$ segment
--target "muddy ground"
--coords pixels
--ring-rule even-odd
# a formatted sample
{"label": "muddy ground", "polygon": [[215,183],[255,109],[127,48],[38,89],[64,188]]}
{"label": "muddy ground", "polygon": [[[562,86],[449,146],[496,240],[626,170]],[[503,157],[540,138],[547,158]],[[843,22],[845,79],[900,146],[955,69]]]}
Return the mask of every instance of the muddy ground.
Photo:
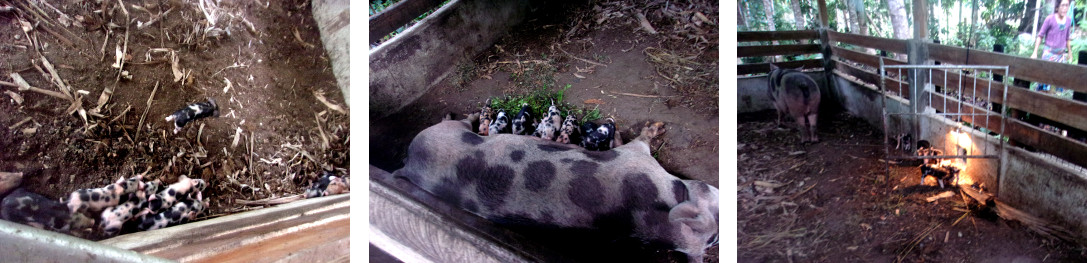
{"label": "muddy ground", "polygon": [[[0,88],[0,171],[25,173],[24,188],[57,199],[77,189],[104,186],[120,177],[148,171],[147,178],[172,183],[181,175],[207,180],[209,187],[202,195],[211,202],[202,219],[250,209],[235,202],[301,194],[322,168],[344,174],[348,168],[348,119],[346,105],[333,77],[328,57],[324,51],[308,0],[262,1],[211,1],[219,4],[199,5],[200,1],[161,1],[157,0],[105,1],[60,0],[56,1],[0,1],[0,6],[11,6],[14,10],[0,11],[0,81],[13,82],[12,74],[19,74],[31,86],[54,92],[62,92],[43,62],[47,59],[77,99],[49,96],[3,84]],[[220,116],[193,122],[176,135],[165,117],[190,103],[204,101],[210,97],[218,103]],[[117,53],[122,53],[123,67],[116,69]],[[100,96],[108,90],[113,94],[100,102]],[[322,95],[329,105],[319,101]]]}
{"label": "muddy ground", "polygon": [[881,162],[884,154],[883,133],[862,120],[841,112],[820,113],[819,134],[822,141],[816,144],[800,145],[798,131],[775,127],[773,110],[758,113],[740,114],[738,120],[738,258],[740,262],[1082,262],[1087,259],[1081,246],[1040,236],[1018,222],[1003,220],[992,214],[969,209],[961,194],[931,202],[927,198],[952,189],[941,189],[932,178],[919,187],[920,171],[916,165],[896,164],[888,171],[887,163]]}
{"label": "muddy ground", "polygon": [[[403,166],[407,146],[419,131],[437,123],[449,112],[461,115],[478,111],[486,99],[493,96],[522,95],[540,89],[559,90],[569,84],[564,101],[589,110],[598,108],[604,118],[613,117],[624,141],[632,140],[646,121],[664,121],[667,129],[660,144],[651,145],[662,166],[676,176],[701,180],[718,186],[719,152],[718,61],[717,2],[700,1],[679,4],[662,1],[631,3],[616,1],[590,1],[576,4],[554,3],[534,9],[523,22],[487,50],[458,67],[457,71],[404,109],[385,118],[371,120],[370,163],[390,172]],[[649,34],[635,17],[640,12],[662,34]],[[707,23],[696,17],[696,11],[713,23]],[[714,250],[710,262],[717,262]]]}

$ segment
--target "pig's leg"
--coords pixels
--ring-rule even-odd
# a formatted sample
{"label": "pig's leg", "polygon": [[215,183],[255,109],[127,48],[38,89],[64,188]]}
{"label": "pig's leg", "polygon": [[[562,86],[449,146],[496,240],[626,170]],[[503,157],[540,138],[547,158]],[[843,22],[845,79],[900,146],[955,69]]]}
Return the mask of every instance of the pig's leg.
{"label": "pig's leg", "polygon": [[819,142],[819,139],[817,133],[817,114],[812,113],[807,116],[807,127],[810,134],[809,138],[810,138],[812,142]]}
{"label": "pig's leg", "polygon": [[796,122],[798,131],[800,132],[801,142],[803,143],[808,142],[808,136],[807,125],[805,125],[806,119],[807,118],[799,114],[794,113],[793,116]]}
{"label": "pig's leg", "polygon": [[640,135],[630,142],[622,146],[628,148],[633,148],[637,152],[642,152],[647,155],[651,155],[651,151],[649,145],[650,141],[665,132],[664,126],[664,122],[658,122],[654,123],[647,123],[645,127],[642,130]]}

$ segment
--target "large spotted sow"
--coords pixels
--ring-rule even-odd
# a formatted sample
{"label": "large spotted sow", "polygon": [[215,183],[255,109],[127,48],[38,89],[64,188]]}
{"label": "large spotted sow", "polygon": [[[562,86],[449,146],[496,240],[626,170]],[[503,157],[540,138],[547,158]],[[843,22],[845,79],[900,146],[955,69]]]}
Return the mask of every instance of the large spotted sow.
{"label": "large spotted sow", "polygon": [[650,154],[648,140],[663,132],[663,123],[647,125],[640,137],[627,144],[608,151],[587,151],[575,146],[532,137],[507,134],[483,137],[473,133],[470,125],[478,116],[473,114],[463,121],[447,120],[424,130],[411,142],[404,167],[393,174],[408,180],[425,190],[470,212],[498,223],[536,224],[549,227],[595,229],[623,226],[626,235],[648,242],[668,245],[686,254],[691,262],[701,262],[705,249],[717,243],[718,221],[718,189],[699,181],[678,179],[664,170]]}

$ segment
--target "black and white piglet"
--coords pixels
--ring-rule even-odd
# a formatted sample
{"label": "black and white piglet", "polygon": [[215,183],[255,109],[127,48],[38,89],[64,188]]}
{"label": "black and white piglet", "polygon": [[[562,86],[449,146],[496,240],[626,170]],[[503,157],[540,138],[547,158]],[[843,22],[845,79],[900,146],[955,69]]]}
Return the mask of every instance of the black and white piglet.
{"label": "black and white piglet", "polygon": [[175,124],[174,134],[176,134],[187,124],[198,119],[209,117],[219,117],[219,112],[218,107],[214,99],[210,98],[205,102],[201,102],[190,104],[185,107],[178,110],[164,119],[169,122],[171,121]]}
{"label": "black and white piglet", "polygon": [[533,136],[541,138],[545,140],[554,141],[557,136],[562,124],[562,120],[561,113],[558,108],[552,102],[552,106],[549,107],[547,115],[544,116],[533,135]]}
{"label": "black and white piglet", "polygon": [[158,229],[183,223],[192,220],[205,209],[207,205],[202,199],[202,195],[198,190],[194,199],[186,199],[175,204],[165,211],[160,213],[146,215],[141,217],[138,229],[142,231]]}
{"label": "black and white piglet", "polygon": [[512,133],[516,135],[527,135],[529,126],[532,123],[530,109],[528,104],[524,102],[520,111],[514,118],[512,121]]}
{"label": "black and white piglet", "polygon": [[494,121],[490,124],[489,129],[489,135],[496,135],[502,133],[509,133],[509,125],[510,121],[505,111],[499,111]]}
{"label": "black and white piglet", "polygon": [[118,233],[126,222],[136,217],[140,211],[146,204],[149,193],[154,193],[157,189],[157,184],[153,182],[146,182],[143,189],[126,196],[124,201],[119,205],[105,209],[102,213],[100,218],[99,227],[108,237]]}
{"label": "black and white piglet", "polygon": [[593,151],[605,151],[617,147],[621,144],[621,140],[616,140],[616,131],[614,119],[608,118],[605,123],[600,125],[590,122],[586,122],[581,126],[582,138],[580,144],[583,148]]}
{"label": "black and white piglet", "polygon": [[79,213],[85,211],[97,212],[105,208],[118,205],[122,200],[122,196],[133,193],[143,188],[142,179],[144,175],[141,174],[126,180],[122,177],[114,183],[104,187],[88,189],[80,189],[71,193],[67,201],[67,205],[72,213]]}
{"label": "black and white piglet", "polygon": [[69,211],[68,207],[61,203],[52,199],[28,191],[22,188],[18,188],[14,190],[0,202],[0,219],[32,226],[38,228],[52,231],[65,232],[69,231],[69,223],[72,215]]}
{"label": "black and white piglet", "polygon": [[159,213],[166,209],[171,207],[180,200],[187,198],[190,193],[202,191],[206,186],[206,182],[201,179],[192,179],[182,175],[176,183],[170,185],[162,191],[154,195],[149,197],[147,207],[150,213]]}
{"label": "black and white piglet", "polygon": [[556,140],[557,142],[567,144],[572,143],[576,143],[580,141],[580,132],[577,125],[577,117],[573,114],[568,114],[561,127],[559,135]]}
{"label": "black and white piglet", "polygon": [[309,198],[333,195],[349,192],[349,184],[347,180],[341,177],[335,176],[332,172],[324,171],[322,176],[309,188],[304,193],[305,198]]}

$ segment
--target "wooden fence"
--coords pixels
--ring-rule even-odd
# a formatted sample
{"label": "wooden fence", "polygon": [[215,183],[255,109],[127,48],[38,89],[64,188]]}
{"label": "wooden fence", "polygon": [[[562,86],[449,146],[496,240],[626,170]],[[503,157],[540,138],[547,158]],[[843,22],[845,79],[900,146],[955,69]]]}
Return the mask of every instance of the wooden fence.
{"label": "wooden fence", "polygon": [[[1082,167],[1087,167],[1087,144],[1079,140],[1044,130],[1035,125],[1016,118],[1029,114],[1051,120],[1053,125],[1070,130],[1071,134],[1083,134],[1087,129],[1087,103],[1061,98],[1029,90],[1025,88],[1008,85],[1006,101],[998,95],[990,97],[991,102],[1013,110],[1006,110],[1004,116],[1008,119],[1004,131],[999,128],[1000,116],[995,116],[972,119],[968,117],[962,120],[1009,137],[1016,145],[1031,147]],[[739,46],[738,57],[774,56],[818,53],[822,50],[829,50],[823,59],[793,61],[774,64],[785,67],[803,66],[813,68],[830,67],[825,69],[827,74],[833,74],[863,86],[879,89],[880,77],[878,72],[881,57],[867,53],[869,49],[901,54],[909,54],[909,40],[883,38],[836,32],[827,30],[824,43],[804,45],[767,45]],[[1087,92],[1087,67],[1046,61],[992,52],[928,43],[922,45],[928,55],[927,59],[955,65],[1009,65],[1008,76],[1016,79],[1049,84],[1080,92]],[[1002,87],[1011,81],[993,81],[992,76],[980,77],[975,72],[964,73],[959,70],[937,70],[932,71],[931,84],[945,83],[948,90],[958,90],[961,84],[964,95],[972,97],[975,88],[988,87]],[[764,42],[823,38],[817,30],[804,31],[738,32],[739,43],[758,41]],[[910,100],[909,84],[904,78],[891,71],[884,85],[887,96],[898,96]],[[738,64],[738,74],[743,75],[769,72],[769,63]],[[933,100],[930,105],[937,108],[959,109],[958,100],[947,100],[947,106],[943,100]],[[882,57],[884,65],[903,65],[909,62],[890,57]],[[945,96],[937,93],[924,93],[923,96]],[[963,107],[964,111],[975,109],[968,107]],[[1019,114],[1009,116],[1012,111]]]}

